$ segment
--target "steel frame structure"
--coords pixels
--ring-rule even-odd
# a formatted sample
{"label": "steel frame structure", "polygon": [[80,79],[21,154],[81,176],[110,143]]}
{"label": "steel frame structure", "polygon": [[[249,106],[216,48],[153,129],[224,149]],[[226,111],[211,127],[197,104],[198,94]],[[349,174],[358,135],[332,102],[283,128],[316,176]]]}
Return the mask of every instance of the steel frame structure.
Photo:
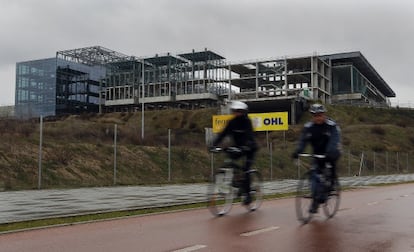
{"label": "steel frame structure", "polygon": [[202,107],[216,105],[219,100],[219,95],[226,92],[224,85],[224,57],[221,56],[209,50],[205,49],[204,51],[193,52],[175,55],[169,53],[162,55],[157,54],[153,57],[148,57],[122,62],[122,64],[129,64],[130,68],[119,70],[113,68],[121,63],[119,62],[108,64],[109,68],[105,81],[106,95],[105,100],[106,110],[112,111],[121,110],[127,110],[145,104],[147,108],[163,108],[167,107],[190,108]]}
{"label": "steel frame structure", "polygon": [[[59,53],[66,56],[85,55],[89,62],[103,63],[108,67],[107,76],[103,82],[106,111],[111,111],[136,109],[144,104],[148,108],[165,108],[170,107],[191,108],[220,105],[235,99],[248,102],[253,111],[291,111],[291,114],[300,114],[305,108],[308,101],[315,100],[324,103],[343,102],[343,100],[358,100],[373,103],[386,103],[386,95],[396,95],[391,92],[384,94],[380,91],[391,90],[360,53],[346,53],[320,56],[315,54],[308,55],[237,62],[226,62],[225,58],[207,49],[174,55],[169,53],[161,55],[157,54],[152,57],[140,58],[130,57],[108,50],[103,50],[111,56],[90,60],[88,56],[96,50],[89,49],[77,54],[78,50],[70,50]],[[364,82],[368,91],[364,94],[348,94],[345,99],[340,95],[334,95],[332,88],[332,69],[337,65],[343,64],[349,61],[354,68],[361,69],[361,76],[369,75]],[[376,81],[382,87],[378,88],[372,83]],[[291,123],[295,123],[296,119],[292,116]],[[368,65],[369,69],[364,69]]]}
{"label": "steel frame structure", "polygon": [[59,51],[56,53],[56,57],[61,59],[91,66],[96,65],[101,65],[109,63],[128,60],[134,57],[132,57],[100,46],[91,46],[93,47],[88,47]]}
{"label": "steel frame structure", "polygon": [[[100,113],[102,107],[107,111],[134,110],[142,109],[174,107],[179,108],[196,108],[223,105],[235,99],[247,102],[252,111],[290,111],[292,115],[300,114],[306,107],[308,101],[318,101],[324,103],[354,103],[372,105],[387,105],[387,97],[395,97],[395,93],[391,89],[360,52],[341,53],[326,55],[307,55],[235,62],[229,62],[222,56],[206,48],[200,51],[194,51],[173,55],[169,53],[146,57],[129,56],[100,46],[88,47],[56,52],[56,61],[61,60],[91,67],[80,74],[75,71],[79,70],[75,65],[72,73],[70,63],[68,69],[60,68],[60,74],[77,82],[89,83],[88,71],[94,72],[96,66],[103,68],[105,73],[99,82]],[[346,81],[338,79],[333,72],[342,68],[350,69],[350,76]],[[65,104],[64,97],[70,94],[57,92],[60,104]],[[295,123],[297,117],[291,117],[291,123]],[[342,92],[336,92],[339,86]]]}

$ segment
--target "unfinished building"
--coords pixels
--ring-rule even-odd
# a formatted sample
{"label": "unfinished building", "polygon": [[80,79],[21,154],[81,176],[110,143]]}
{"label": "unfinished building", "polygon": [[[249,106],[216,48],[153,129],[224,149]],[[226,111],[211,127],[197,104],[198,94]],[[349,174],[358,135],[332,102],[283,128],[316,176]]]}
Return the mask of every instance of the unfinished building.
{"label": "unfinished building", "polygon": [[203,51],[176,55],[166,54],[147,58],[135,59],[125,62],[121,62],[111,63],[107,65],[107,75],[103,82],[105,89],[105,111],[128,110],[142,106],[159,109],[170,107],[181,108],[199,108],[209,106],[216,106],[220,95],[225,92],[223,67],[224,63],[224,57],[206,49]]}
{"label": "unfinished building", "polygon": [[[16,67],[16,105],[42,105],[31,111],[31,115],[55,115],[69,113],[94,112],[131,111],[143,109],[157,109],[176,108],[191,109],[223,105],[232,100],[240,100],[249,104],[251,112],[272,112],[289,111],[290,122],[294,124],[297,118],[307,107],[307,103],[314,101],[325,103],[340,103],[375,106],[389,106],[388,98],[396,95],[360,52],[341,53],[326,55],[310,55],[291,57],[284,57],[236,62],[227,61],[224,57],[208,49],[177,54],[157,54],[152,57],[138,57],[126,55],[98,46],[56,52],[56,58],[18,63]],[[55,90],[47,94],[47,100],[41,85],[32,85],[44,83],[45,76],[37,73],[47,74],[48,85]],[[41,110],[48,100],[47,113]]]}

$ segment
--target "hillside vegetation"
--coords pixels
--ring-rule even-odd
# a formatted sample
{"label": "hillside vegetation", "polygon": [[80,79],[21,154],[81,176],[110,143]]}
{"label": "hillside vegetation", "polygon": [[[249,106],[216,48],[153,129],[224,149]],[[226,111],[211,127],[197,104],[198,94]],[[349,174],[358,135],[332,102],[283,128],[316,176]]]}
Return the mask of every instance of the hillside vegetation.
{"label": "hillside vegetation", "polygon": [[[218,113],[216,109],[203,109],[201,110],[177,110],[145,111],[144,140],[141,136],[142,117],[140,112],[131,113],[87,114],[44,120],[41,162],[39,161],[40,129],[39,120],[22,121],[16,120],[0,120],[1,133],[0,152],[0,190],[34,189],[38,187],[39,164],[41,164],[41,188],[58,188],[95,186],[204,182],[208,180],[212,169],[212,159],[216,167],[223,158],[219,156],[212,157],[206,150],[205,137],[205,128],[211,127],[211,116]],[[362,175],[404,172],[413,172],[414,166],[414,110],[361,108],[340,106],[329,106],[329,115],[341,125],[344,150],[340,163],[340,175],[352,175],[360,172],[360,165]],[[261,171],[266,179],[297,178],[298,170],[290,156],[298,138],[302,125],[309,119],[309,115],[304,115],[298,125],[290,126],[287,132],[257,132],[261,148],[257,157],[256,167]],[[114,142],[114,134],[115,124],[117,128],[116,151]],[[169,129],[170,133],[171,152],[168,151]],[[114,172],[115,153],[116,152],[116,177]]]}

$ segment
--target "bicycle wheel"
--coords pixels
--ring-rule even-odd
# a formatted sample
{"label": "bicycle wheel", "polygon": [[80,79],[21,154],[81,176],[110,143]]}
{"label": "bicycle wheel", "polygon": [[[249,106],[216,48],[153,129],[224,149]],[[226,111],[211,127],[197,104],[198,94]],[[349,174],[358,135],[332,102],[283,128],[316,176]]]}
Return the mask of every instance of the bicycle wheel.
{"label": "bicycle wheel", "polygon": [[306,172],[299,181],[298,183],[295,201],[295,204],[297,219],[304,224],[308,223],[312,217],[312,215],[309,211],[310,208],[312,204],[312,192],[311,187],[310,172]]}
{"label": "bicycle wheel", "polygon": [[231,184],[232,178],[232,168],[223,169],[216,172],[209,186],[208,195],[208,207],[211,213],[216,216],[220,216],[224,215],[229,212],[232,206],[233,200],[233,188]]}
{"label": "bicycle wheel", "polygon": [[251,172],[250,170],[250,183],[251,181],[250,190],[250,194],[252,201],[249,205],[246,205],[246,208],[250,211],[254,211],[260,207],[262,203],[263,197],[263,182],[261,174],[256,170],[252,170]]}
{"label": "bicycle wheel", "polygon": [[340,202],[340,198],[341,186],[340,186],[338,178],[337,177],[334,181],[333,190],[329,192],[326,202],[323,205],[323,210],[325,214],[328,219],[333,217],[335,215],[339,208]]}

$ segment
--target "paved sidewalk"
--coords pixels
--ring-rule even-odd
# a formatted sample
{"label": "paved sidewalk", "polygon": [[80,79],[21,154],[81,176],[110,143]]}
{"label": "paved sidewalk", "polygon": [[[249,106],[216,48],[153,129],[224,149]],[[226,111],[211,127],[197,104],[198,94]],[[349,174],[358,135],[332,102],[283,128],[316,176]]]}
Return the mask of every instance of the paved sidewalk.
{"label": "paved sidewalk", "polygon": [[[82,214],[103,211],[110,211],[154,207],[197,202],[201,202],[206,200],[207,184],[189,184],[185,185],[151,186],[100,187],[96,188],[67,189],[61,190],[34,190],[22,191],[0,192],[0,223],[5,223],[53,217]],[[414,174],[405,174],[403,175],[396,175],[357,177],[344,177],[340,178],[342,186],[366,186],[372,184],[414,181]],[[287,192],[291,192],[295,190],[297,184],[297,180],[279,180],[264,183],[264,193],[267,194]]]}

